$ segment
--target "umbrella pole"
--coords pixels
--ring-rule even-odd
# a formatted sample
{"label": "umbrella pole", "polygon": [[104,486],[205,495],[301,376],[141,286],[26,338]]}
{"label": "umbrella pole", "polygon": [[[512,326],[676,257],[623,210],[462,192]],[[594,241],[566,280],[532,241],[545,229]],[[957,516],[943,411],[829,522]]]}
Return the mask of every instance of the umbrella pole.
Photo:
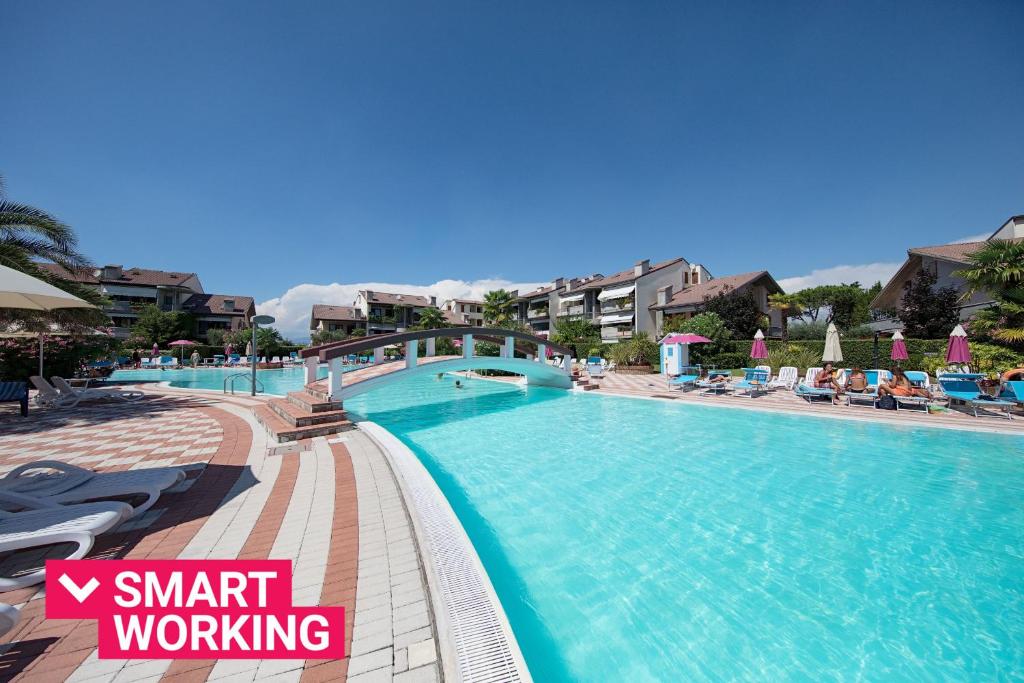
{"label": "umbrella pole", "polygon": [[43,355],[44,351],[44,337],[43,333],[40,333],[39,338],[39,376],[43,378],[44,359]]}

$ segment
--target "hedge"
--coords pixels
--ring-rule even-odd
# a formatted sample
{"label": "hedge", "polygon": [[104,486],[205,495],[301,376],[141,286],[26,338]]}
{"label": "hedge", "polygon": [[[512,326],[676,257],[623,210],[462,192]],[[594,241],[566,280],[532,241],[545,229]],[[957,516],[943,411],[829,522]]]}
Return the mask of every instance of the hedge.
{"label": "hedge", "polygon": [[[873,339],[847,339],[840,341],[844,359],[842,364],[847,367],[859,366],[865,368],[875,367],[875,347]],[[927,355],[940,356],[945,354],[948,339],[931,340],[905,339],[909,358],[901,364],[907,368],[921,368]],[[723,343],[724,351],[706,360],[706,364],[729,368],[746,366],[752,362],[749,356],[751,341],[734,341]],[[766,340],[769,351],[790,347],[813,351],[819,358],[824,350],[824,340],[797,340],[786,342],[779,340]],[[892,343],[891,339],[878,339],[878,366],[888,367],[894,363],[890,358]]]}

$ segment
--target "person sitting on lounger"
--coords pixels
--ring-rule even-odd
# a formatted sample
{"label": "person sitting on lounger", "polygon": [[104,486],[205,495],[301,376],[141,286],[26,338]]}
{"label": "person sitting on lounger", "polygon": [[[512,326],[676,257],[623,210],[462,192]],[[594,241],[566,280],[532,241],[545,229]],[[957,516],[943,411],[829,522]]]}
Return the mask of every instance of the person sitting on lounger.
{"label": "person sitting on lounger", "polygon": [[893,371],[893,379],[889,382],[880,384],[878,390],[879,396],[891,395],[895,397],[912,397],[933,398],[927,389],[914,386],[901,368],[895,368]]}
{"label": "person sitting on lounger", "polygon": [[822,370],[815,376],[814,383],[816,388],[827,389],[832,389],[838,394],[843,393],[843,388],[839,385],[834,376],[834,367],[832,362],[826,362]]}
{"label": "person sitting on lounger", "polygon": [[861,368],[854,366],[845,384],[845,390],[849,392],[858,393],[863,393],[867,391],[868,383],[867,377]]}

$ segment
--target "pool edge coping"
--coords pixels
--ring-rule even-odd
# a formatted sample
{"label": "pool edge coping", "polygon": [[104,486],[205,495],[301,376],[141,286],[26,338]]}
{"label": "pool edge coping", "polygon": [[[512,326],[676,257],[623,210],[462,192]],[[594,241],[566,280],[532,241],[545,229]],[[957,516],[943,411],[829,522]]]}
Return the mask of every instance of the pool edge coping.
{"label": "pool edge coping", "polygon": [[[357,426],[385,455],[394,473],[411,518],[425,569],[426,581],[435,617],[439,651],[445,680],[460,681],[483,680],[472,676],[473,670],[463,668],[469,661],[460,661],[459,649],[498,651],[505,650],[506,664],[512,667],[511,676],[502,679],[529,683],[533,680],[509,621],[485,568],[456,514],[433,478],[409,447],[384,427],[372,421],[360,421]],[[452,611],[473,612],[474,622],[491,612],[491,619],[499,628],[483,638],[483,645],[479,634],[472,641],[457,631]],[[465,597],[456,598],[450,589],[445,589],[444,570],[458,579],[460,584],[477,581],[484,594],[467,607]],[[446,539],[453,545],[445,553],[440,552],[427,528],[432,525],[448,526]]]}

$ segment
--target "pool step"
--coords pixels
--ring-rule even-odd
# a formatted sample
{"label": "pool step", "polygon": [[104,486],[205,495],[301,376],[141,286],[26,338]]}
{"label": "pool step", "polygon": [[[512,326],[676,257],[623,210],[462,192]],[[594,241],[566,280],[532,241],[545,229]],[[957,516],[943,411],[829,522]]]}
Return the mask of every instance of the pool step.
{"label": "pool step", "polygon": [[307,411],[312,413],[327,412],[341,409],[342,405],[340,402],[332,402],[324,395],[315,395],[305,390],[288,393],[287,400],[294,405]]}
{"label": "pool step", "polygon": [[301,407],[287,399],[272,399],[266,403],[281,418],[295,427],[301,427],[332,422],[345,419],[346,415],[345,411],[340,409],[310,412],[305,406]]}
{"label": "pool step", "polygon": [[272,440],[280,443],[294,441],[333,434],[353,429],[354,425],[350,420],[343,418],[327,422],[297,426],[284,418],[269,405],[260,405],[253,409],[256,418],[267,430]]}
{"label": "pool step", "polygon": [[581,376],[573,380],[573,383],[576,388],[582,391],[589,391],[597,389],[599,387],[595,384],[592,384],[590,378]]}

